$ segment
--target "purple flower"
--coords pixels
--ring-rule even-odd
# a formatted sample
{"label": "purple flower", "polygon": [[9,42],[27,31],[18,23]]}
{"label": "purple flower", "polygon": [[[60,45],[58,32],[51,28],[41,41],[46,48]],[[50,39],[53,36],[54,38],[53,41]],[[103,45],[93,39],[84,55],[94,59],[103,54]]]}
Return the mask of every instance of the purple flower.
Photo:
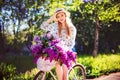
{"label": "purple flower", "polygon": [[39,36],[35,36],[33,39],[34,42],[38,42],[40,39],[40,37]]}
{"label": "purple flower", "polygon": [[44,49],[44,52],[48,53],[49,58],[50,62],[55,59],[56,59],[58,55],[57,54],[55,50],[51,47],[47,47],[49,48]]}
{"label": "purple flower", "polygon": [[69,70],[72,65],[72,61],[70,60],[66,60],[66,62],[65,63],[68,68]]}
{"label": "purple flower", "polygon": [[41,39],[40,41],[39,39],[38,44],[39,46],[43,46]]}
{"label": "purple flower", "polygon": [[68,59],[69,59],[75,62],[76,64],[76,53],[72,51],[67,51]]}
{"label": "purple flower", "polygon": [[39,59],[40,56],[39,55],[34,58],[34,63],[36,64],[38,59]]}
{"label": "purple flower", "polygon": [[50,32],[46,34],[47,38],[50,39],[52,38],[52,34]]}
{"label": "purple flower", "polygon": [[49,42],[49,46],[52,46],[60,43],[60,40],[58,39],[54,39]]}
{"label": "purple flower", "polygon": [[61,44],[63,43],[59,40],[61,39],[55,38],[54,37],[50,32],[47,33],[43,34],[43,35],[42,37],[36,36],[35,36],[33,40],[36,44],[30,46],[32,47],[30,48],[32,52],[32,55],[35,57],[34,62],[36,63],[39,57],[44,57],[45,59],[49,59],[51,63],[52,60],[60,61],[63,65],[64,63],[68,68],[69,70],[70,66],[71,68],[72,62],[76,62],[76,54],[73,54],[75,53],[71,51],[67,51],[64,46],[63,48]]}
{"label": "purple flower", "polygon": [[40,47],[42,46],[37,45],[31,45],[30,50],[31,48],[32,54],[34,57],[38,52],[39,54],[42,48]]}
{"label": "purple flower", "polygon": [[65,51],[60,51],[59,54],[59,60],[63,63],[65,63],[67,59],[67,53],[66,55]]}

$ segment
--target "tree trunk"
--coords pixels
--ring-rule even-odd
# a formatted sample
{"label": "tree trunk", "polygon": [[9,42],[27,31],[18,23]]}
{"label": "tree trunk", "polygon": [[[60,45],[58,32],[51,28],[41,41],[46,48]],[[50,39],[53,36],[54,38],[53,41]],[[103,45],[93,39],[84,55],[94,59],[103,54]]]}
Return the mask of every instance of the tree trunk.
{"label": "tree trunk", "polygon": [[93,57],[97,57],[98,50],[99,40],[99,28],[100,24],[99,26],[99,20],[98,15],[96,10],[94,11],[95,15],[95,20],[96,24],[95,29],[95,37],[94,44]]}
{"label": "tree trunk", "polygon": [[1,45],[0,50],[0,54],[3,54],[5,52],[4,45],[4,39],[3,34],[5,33],[2,33],[2,26],[3,26],[1,22],[0,25],[0,47]]}

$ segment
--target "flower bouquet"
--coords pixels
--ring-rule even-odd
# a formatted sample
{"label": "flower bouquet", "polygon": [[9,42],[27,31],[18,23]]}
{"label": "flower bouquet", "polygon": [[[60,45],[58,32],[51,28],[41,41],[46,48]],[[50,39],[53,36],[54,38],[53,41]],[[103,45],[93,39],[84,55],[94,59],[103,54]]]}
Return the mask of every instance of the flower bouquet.
{"label": "flower bouquet", "polygon": [[[38,66],[41,70],[42,65],[44,67],[48,65],[52,67],[55,63],[55,61],[59,61],[61,64],[65,64],[68,68],[68,69],[72,66],[72,62],[75,62],[76,64],[76,56],[75,52],[68,50],[69,51],[64,50],[64,47],[62,47],[61,42],[58,38],[56,38],[49,32],[46,33],[41,36],[41,37],[37,35],[38,36],[34,36],[33,40],[33,44],[31,46],[32,55],[34,58],[34,62],[37,63],[37,68]],[[50,69],[51,68],[47,69],[50,70]],[[46,71],[46,68],[45,69]]]}

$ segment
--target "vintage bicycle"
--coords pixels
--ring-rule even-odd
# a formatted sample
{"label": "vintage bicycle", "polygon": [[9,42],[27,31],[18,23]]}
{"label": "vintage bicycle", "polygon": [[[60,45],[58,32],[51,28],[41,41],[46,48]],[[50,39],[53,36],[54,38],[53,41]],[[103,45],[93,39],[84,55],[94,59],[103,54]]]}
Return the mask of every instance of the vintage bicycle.
{"label": "vintage bicycle", "polygon": [[[50,62],[49,60],[46,60],[42,58],[39,58],[37,62],[37,67],[40,71],[35,75],[34,80],[57,80],[57,79],[54,67],[55,63],[55,61]],[[73,64],[73,65],[70,69],[68,75],[69,80],[85,80],[86,78],[86,72],[85,68],[82,64],[76,63],[77,64]],[[51,75],[51,77],[48,76]]]}

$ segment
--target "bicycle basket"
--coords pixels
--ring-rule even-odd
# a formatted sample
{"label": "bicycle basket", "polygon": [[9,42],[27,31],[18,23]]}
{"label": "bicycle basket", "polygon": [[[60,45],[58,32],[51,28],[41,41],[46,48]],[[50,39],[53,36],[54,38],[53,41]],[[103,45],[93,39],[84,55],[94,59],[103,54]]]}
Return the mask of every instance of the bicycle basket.
{"label": "bicycle basket", "polygon": [[45,58],[40,57],[37,61],[37,68],[42,71],[46,71],[46,72],[51,70],[54,66],[55,65],[55,61],[53,59],[51,63],[50,60],[45,60]]}

